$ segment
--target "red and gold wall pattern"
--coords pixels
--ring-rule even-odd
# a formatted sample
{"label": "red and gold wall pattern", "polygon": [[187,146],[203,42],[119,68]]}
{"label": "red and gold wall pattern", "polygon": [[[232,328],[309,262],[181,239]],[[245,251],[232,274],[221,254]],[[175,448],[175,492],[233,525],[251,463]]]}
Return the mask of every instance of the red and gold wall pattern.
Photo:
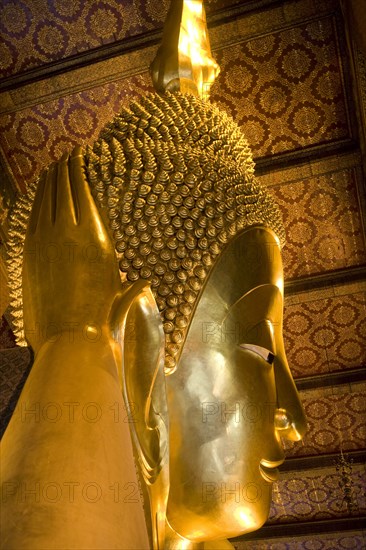
{"label": "red and gold wall pattern", "polygon": [[350,133],[342,79],[342,69],[339,65],[339,55],[334,19],[330,17],[233,45],[215,52],[221,71],[213,90],[212,99],[229,112],[242,128],[251,146],[255,157],[274,155],[348,137]]}

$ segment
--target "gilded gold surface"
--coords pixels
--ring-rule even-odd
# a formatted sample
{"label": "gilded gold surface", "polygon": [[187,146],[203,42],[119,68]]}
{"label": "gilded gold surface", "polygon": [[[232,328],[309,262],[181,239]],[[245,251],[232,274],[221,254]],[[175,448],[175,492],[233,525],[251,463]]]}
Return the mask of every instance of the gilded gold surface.
{"label": "gilded gold surface", "polygon": [[[25,325],[28,340],[35,352],[35,361],[17,407],[2,441],[2,480],[7,499],[2,522],[2,547],[8,549],[118,547],[122,542],[125,547],[138,549],[149,548],[141,497],[136,503],[121,503],[110,488],[123,487],[127,483],[138,485],[128,424],[114,421],[111,405],[118,410],[126,410],[117,370],[121,363],[121,352],[117,343],[112,337],[113,323],[120,322],[118,305],[123,299],[113,248],[96,208],[82,170],[82,159],[78,148],[70,159],[65,156],[45,173],[38,188],[27,233],[23,277]],[[50,261],[41,254],[45,246],[64,247],[66,242],[73,248],[74,256],[59,262]],[[50,407],[60,407],[72,404],[72,415],[64,414],[55,418],[44,413]],[[90,243],[97,245],[103,262],[92,262],[84,252]],[[26,422],[23,412],[38,408],[43,413]],[[50,486],[58,490],[59,498],[55,498],[45,490]],[[32,499],[28,492],[38,488],[41,495]],[[64,490],[71,485],[77,491],[70,493]],[[136,285],[136,297],[142,289],[140,285]],[[84,493],[91,485],[93,493]]]}
{"label": "gilded gold surface", "polygon": [[149,280],[164,322],[166,338],[166,356],[165,367],[167,374],[175,369],[199,294],[215,261],[230,239],[244,228],[261,222],[275,231],[283,243],[284,235],[280,212],[269,194],[259,186],[254,176],[254,166],[248,144],[235,123],[212,105],[190,95],[178,93],[149,96],[125,109],[106,127],[92,149],[87,150],[87,172],[95,198],[113,233],[120,270],[131,283],[139,279]]}
{"label": "gilded gold surface", "polygon": [[[284,457],[280,438],[299,441],[306,430],[306,421],[286,359],[282,335],[283,277],[280,247],[284,237],[279,209],[255,180],[250,148],[233,121],[205,102],[190,95],[168,93],[134,103],[106,126],[95,146],[86,153],[78,146],[41,175],[35,194],[19,203],[20,224],[12,228],[13,256],[20,254],[13,273],[22,269],[22,290],[14,287],[19,336],[32,346],[36,360],[2,442],[3,478],[8,496],[4,519],[4,548],[96,548],[219,549],[232,547],[225,539],[256,530],[268,519],[272,486]],[[188,46],[179,39],[179,89],[197,92],[217,69],[210,59],[201,2],[183,2],[179,29],[187,32],[191,23],[201,41],[195,44],[198,56],[187,70]],[[91,428],[80,415],[53,426],[46,422],[22,422],[22,411],[32,403],[47,408],[51,398],[57,403],[95,404],[103,412]],[[64,485],[75,479],[86,486],[90,477],[103,494],[89,514],[89,500],[79,493],[73,501],[36,499],[32,505],[18,496],[27,483]],[[138,486],[141,481],[141,496],[135,503],[106,493],[107,486]],[[105,413],[111,402],[134,418],[130,427]],[[163,88],[174,89],[170,71],[160,70],[166,59],[164,49],[158,55],[157,79],[169,75]],[[171,35],[179,26],[168,19],[167,29]],[[233,484],[240,497],[230,498]],[[20,525],[15,534],[12,529],[13,520]],[[24,331],[22,335],[22,301],[24,312]]]}
{"label": "gilded gold surface", "polygon": [[203,5],[203,0],[176,0],[170,7],[165,24],[162,43],[151,65],[151,73],[154,86],[158,92],[171,91],[180,91],[184,93],[191,93],[204,99],[208,99],[210,88],[219,71],[219,66],[212,57],[208,36],[205,12]]}
{"label": "gilded gold surface", "polygon": [[[17,408],[41,390],[45,367],[54,361],[59,373],[48,385],[59,395],[69,392],[69,383],[90,395],[89,383],[75,374],[63,382],[62,359],[75,348],[63,341],[74,326],[73,337],[78,344],[74,360],[84,366],[87,358],[99,353],[95,378],[103,393],[104,383],[100,369],[108,357],[108,370],[113,376],[113,393],[120,391],[121,407],[137,402],[144,412],[130,429],[140,472],[147,488],[152,529],[150,534],[155,548],[200,548],[200,544],[252,531],[260,527],[268,515],[272,483],[277,477],[276,468],[284,459],[279,436],[298,440],[305,431],[305,421],[284,353],[282,335],[283,284],[279,240],[271,230],[242,221],[216,260],[196,299],[195,314],[187,324],[187,333],[177,353],[178,366],[175,372],[166,356],[167,400],[163,373],[164,351],[171,350],[164,344],[162,319],[166,318],[166,307],[159,314],[147,280],[142,277],[121,286],[110,239],[87,187],[80,149],[76,149],[69,161],[66,156],[44,174],[38,187],[25,243],[23,277],[23,296],[25,308],[25,335],[36,352],[36,361]],[[75,262],[45,262],[41,255],[32,255],[38,248],[57,243],[76,243]],[[16,412],[4,437],[3,450],[6,457],[16,451],[17,441],[30,437],[28,428],[19,422]],[[233,483],[254,490],[256,495],[246,494],[240,502],[223,500],[220,489]],[[47,469],[58,479],[59,461],[63,456],[63,430],[52,435],[54,459]],[[49,520],[40,540],[46,546],[60,528],[65,509]],[[98,243],[102,262],[89,264],[78,250],[89,243]],[[4,478],[28,476],[31,467],[5,461]],[[241,423],[240,417],[254,402],[260,413],[260,421]],[[41,478],[45,455],[38,445],[27,461],[37,462]],[[125,437],[116,433],[109,460],[117,460]],[[107,520],[110,541],[125,541],[123,531],[113,527]],[[88,433],[76,423],[74,439],[82,442]],[[37,425],[31,436],[33,441],[47,437]],[[18,539],[7,538],[21,544],[27,532],[29,517]],[[107,507],[97,512],[110,518],[117,515]],[[94,348],[93,338],[99,329],[102,337]],[[8,508],[12,514],[20,513],[14,501]],[[203,171],[191,193],[205,180]],[[128,174],[129,186],[134,185],[134,170]],[[94,444],[97,454],[104,441],[95,440]],[[89,526],[80,520],[80,535]],[[87,335],[92,342],[82,342],[81,335]],[[63,540],[67,546],[69,534],[66,529]],[[176,296],[173,286],[166,298]],[[106,485],[104,476],[100,474],[100,486]],[[265,214],[265,200],[258,211]],[[131,325],[134,329],[134,339],[129,338]],[[114,170],[122,170],[114,158]],[[239,186],[236,191],[238,199],[243,189]],[[168,250],[169,237],[162,248]],[[168,163],[170,158],[163,155],[163,162]],[[111,432],[106,422],[106,437]]]}
{"label": "gilded gold surface", "polygon": [[[132,428],[132,436],[142,475],[146,482],[150,496],[154,542],[155,548],[164,547],[165,504],[168,496],[166,517],[177,536],[196,542],[232,536],[258,528],[266,520],[270,502],[270,485],[277,477],[276,468],[284,459],[278,435],[299,440],[305,429],[303,414],[284,354],[282,336],[282,313],[283,287],[279,240],[266,228],[250,228],[236,237],[221,255],[201,295],[185,343],[177,371],[167,378],[168,404],[166,408],[163,371],[164,342],[160,316],[144,281],[139,280],[123,292],[120,284],[111,243],[92,199],[82,172],[80,151],[76,150],[70,160],[66,157],[44,175],[38,188],[26,237],[23,277],[26,335],[36,353],[35,364],[17,408],[43,390],[42,383],[47,368],[54,363],[58,376],[50,372],[49,391],[64,395],[71,383],[75,390],[90,395],[90,383],[85,384],[82,365],[64,381],[63,359],[76,352],[75,360],[86,367],[89,354],[99,353],[113,378],[114,394],[121,386],[125,404],[138,402],[145,413]],[[17,441],[29,436],[29,428],[21,424],[16,412],[4,437],[4,478],[30,475],[31,464],[37,463],[40,477],[47,458],[36,441],[48,436],[36,425],[32,435],[34,449],[22,465],[6,462],[17,449]],[[61,237],[61,243],[73,242],[79,247],[89,242],[98,243],[104,260],[97,265],[89,263],[77,248],[73,263],[34,261],[32,255],[38,246],[56,243]],[[216,488],[232,484],[253,485],[258,497],[224,502]],[[58,479],[59,461],[63,456],[63,433],[55,431],[51,448],[55,458],[46,470]],[[64,512],[60,510],[56,520],[51,517],[40,539],[40,548],[48,544],[60,527]],[[240,422],[240,414],[254,403],[261,412],[261,423]],[[31,518],[27,516],[19,539],[8,535],[7,544],[14,548],[28,540],[27,525]],[[106,389],[102,371],[91,364],[88,372],[102,392]],[[109,540],[127,543],[123,530],[113,529],[108,521]],[[118,444],[123,445],[123,434],[117,434],[108,459],[118,461]],[[170,468],[169,485],[167,474],[167,410],[170,423]],[[88,433],[76,422],[74,438],[81,443]],[[96,330],[102,330],[98,344],[83,341],[82,334],[90,334],[90,341]],[[260,259],[248,268],[248,254],[254,250]],[[70,347],[70,321],[73,327],[73,339],[79,345]],[[134,326],[135,338],[129,341],[128,326]],[[94,442],[94,452],[99,453],[103,440]],[[8,509],[13,514],[19,513],[16,501]],[[107,506],[100,514],[116,517]],[[88,526],[80,520],[79,537]],[[66,327],[61,334],[56,333],[57,327]],[[106,423],[106,437],[111,431]],[[68,544],[67,530],[63,540]]]}
{"label": "gilded gold surface", "polygon": [[[230,537],[256,529],[266,521],[270,504],[271,484],[277,477],[276,467],[283,462],[284,457],[279,436],[296,440],[301,438],[305,429],[304,417],[288,367],[282,341],[282,269],[278,242],[273,233],[263,228],[250,228],[232,241],[220,257],[202,293],[193,318],[176,372],[167,378],[168,404],[170,419],[170,486],[167,515],[170,525],[188,538],[197,541],[217,537],[223,533]],[[249,492],[239,501],[222,493],[235,487],[235,483]],[[261,258],[259,265],[253,262],[248,270],[248,250],[253,245]],[[248,413],[253,402],[260,413],[256,422],[250,422]]]}

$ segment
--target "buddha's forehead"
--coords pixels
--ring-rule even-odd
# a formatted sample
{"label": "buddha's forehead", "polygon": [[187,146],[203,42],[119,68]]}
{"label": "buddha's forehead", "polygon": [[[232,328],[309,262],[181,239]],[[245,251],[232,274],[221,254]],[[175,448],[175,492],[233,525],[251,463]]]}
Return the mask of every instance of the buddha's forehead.
{"label": "buddha's forehead", "polygon": [[282,293],[283,287],[282,262],[279,241],[275,234],[269,229],[257,226],[249,228],[235,238],[222,253],[210,276],[205,289],[211,296],[211,301],[216,298],[230,307],[247,294],[262,285],[276,285]]}
{"label": "buddha's forehead", "polygon": [[[261,323],[270,321],[275,326],[281,327],[282,322],[283,284],[281,254],[277,237],[271,230],[261,226],[254,226],[239,234],[224,250],[211,272],[200,296],[182,350],[182,359],[186,369],[187,356],[191,361],[191,354],[203,356],[210,350],[217,350],[220,354],[233,349],[233,343],[249,342],[271,350],[273,346],[269,345],[267,341],[271,331],[268,332],[268,326],[262,327],[263,335],[258,328]],[[265,341],[258,336],[266,336]]]}
{"label": "buddha's forehead", "polygon": [[[231,242],[221,254],[210,275],[198,301],[192,320],[187,337],[196,340],[195,334],[199,334],[206,329],[213,326],[221,327],[222,323],[227,321],[229,312],[231,321],[237,319],[246,318],[246,322],[253,323],[263,318],[268,313],[266,307],[270,308],[274,301],[280,299],[282,304],[283,283],[281,253],[277,237],[271,230],[264,227],[256,226],[247,229]],[[246,307],[250,295],[250,308]],[[257,297],[260,308],[255,307]],[[236,308],[237,303],[242,303],[242,307]],[[277,310],[282,312],[282,306],[281,307]],[[247,319],[248,315],[254,319]],[[235,308],[239,311],[234,314]]]}

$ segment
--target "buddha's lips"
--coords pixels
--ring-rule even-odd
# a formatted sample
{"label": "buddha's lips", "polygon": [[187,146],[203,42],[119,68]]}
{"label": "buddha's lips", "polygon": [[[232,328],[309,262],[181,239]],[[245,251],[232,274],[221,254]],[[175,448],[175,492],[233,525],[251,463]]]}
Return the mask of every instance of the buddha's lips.
{"label": "buddha's lips", "polygon": [[284,462],[284,460],[280,460],[282,461],[275,462],[274,461],[273,466],[268,466],[263,464],[264,461],[261,461],[259,468],[261,474],[265,481],[272,483],[278,480],[279,478],[279,471],[277,467],[278,466]]}
{"label": "buddha's lips", "polygon": [[270,468],[260,465],[259,468],[261,474],[265,481],[272,483],[278,480],[279,476],[279,472],[278,468]]}

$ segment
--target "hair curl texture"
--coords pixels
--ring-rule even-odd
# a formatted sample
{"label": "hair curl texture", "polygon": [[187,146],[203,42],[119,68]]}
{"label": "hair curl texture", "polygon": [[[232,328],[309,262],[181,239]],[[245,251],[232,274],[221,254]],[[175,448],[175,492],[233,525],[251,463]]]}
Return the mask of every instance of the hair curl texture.
{"label": "hair curl texture", "polygon": [[[217,107],[196,97],[179,93],[167,93],[163,95],[153,94],[131,104],[129,109],[123,109],[104,129],[93,147],[87,149],[85,156],[87,176],[96,202],[109,225],[121,271],[130,283],[142,278],[149,281],[162,317],[166,339],[166,373],[175,369],[199,295],[214,263],[229,241],[247,227],[260,224],[272,228],[283,244],[284,232],[280,212],[270,195],[255,180],[253,159],[247,142],[237,124]],[[13,317],[19,344],[25,344],[23,328],[20,278],[22,250],[26,225],[24,221],[32,203],[34,194],[33,188],[30,196],[17,205],[15,215],[18,219],[11,226],[10,260],[12,264],[11,289]]]}

